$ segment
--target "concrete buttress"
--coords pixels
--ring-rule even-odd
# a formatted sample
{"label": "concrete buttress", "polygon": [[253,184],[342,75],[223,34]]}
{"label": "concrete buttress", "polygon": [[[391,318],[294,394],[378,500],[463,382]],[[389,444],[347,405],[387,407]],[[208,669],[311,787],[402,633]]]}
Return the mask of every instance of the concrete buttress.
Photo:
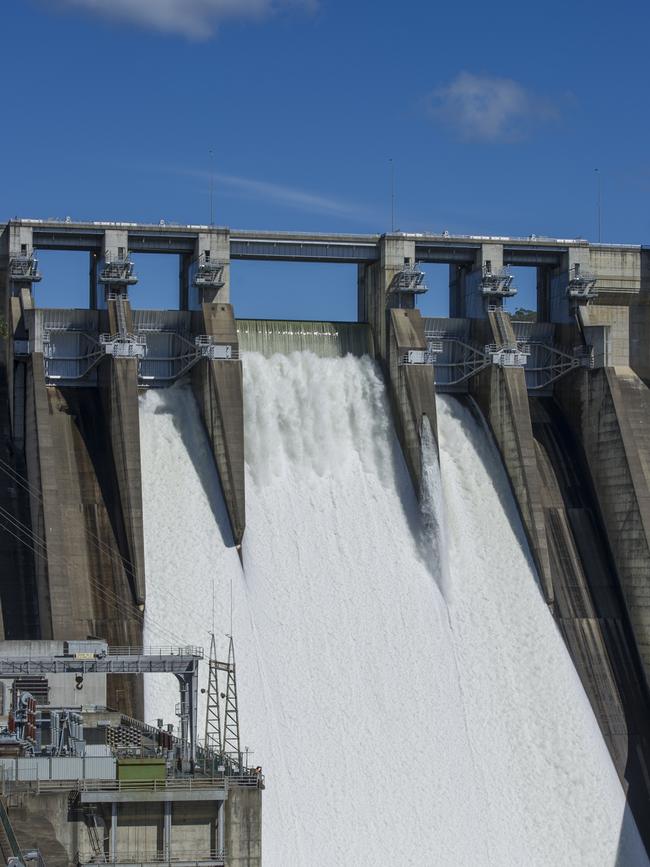
{"label": "concrete buttress", "polygon": [[[196,364],[192,372],[192,385],[205,425],[219,475],[235,543],[240,545],[245,529],[245,489],[243,399],[243,378],[241,361],[237,358],[226,360],[204,358]],[[201,311],[194,314],[193,333],[207,335],[219,344],[231,346],[234,353],[238,351],[238,341],[236,325],[232,305],[223,303],[204,303]]]}
{"label": "concrete buttress", "polygon": [[[62,388],[46,385],[42,353],[33,352],[27,368],[25,419],[25,452],[30,488],[31,527],[35,537],[35,556],[40,633],[44,639],[83,639],[93,635],[105,638],[111,645],[142,646],[142,615],[137,607],[130,578],[131,568],[120,539],[125,539],[119,488],[111,441],[111,421],[106,414],[98,388]],[[109,683],[109,698],[114,699],[117,688],[121,691],[120,706],[134,714],[142,712],[142,699],[138,682],[122,677],[117,683]]]}
{"label": "concrete buttress", "polygon": [[557,385],[555,395],[575,433],[582,442],[610,547],[613,553],[621,589],[647,682],[650,686],[650,528],[650,391],[630,367],[607,367],[591,371],[583,370],[573,374]]}
{"label": "concrete buttress", "polygon": [[421,493],[422,473],[422,428],[423,416],[427,417],[434,437],[437,443],[437,423],[433,366],[429,364],[404,364],[399,362],[409,350],[425,350],[427,346],[422,318],[418,309],[390,309],[388,313],[388,350],[387,367],[389,375],[389,390],[393,404],[396,428],[412,481],[419,497]]}
{"label": "concrete buttress", "polygon": [[[516,498],[547,603],[552,604],[554,599],[541,489],[525,376],[523,368],[506,368],[495,365],[490,365],[470,381],[470,391],[489,423],[503,460]],[[471,320],[477,343],[502,345],[516,343],[508,315],[499,310],[488,314],[487,320]]]}

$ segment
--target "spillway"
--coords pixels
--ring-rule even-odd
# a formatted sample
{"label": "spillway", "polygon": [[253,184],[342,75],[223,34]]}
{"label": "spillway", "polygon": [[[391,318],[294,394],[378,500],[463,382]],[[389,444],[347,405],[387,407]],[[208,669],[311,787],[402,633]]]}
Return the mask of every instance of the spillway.
{"label": "spillway", "polygon": [[[231,596],[244,741],[265,769],[263,853],[269,867],[398,864],[410,865],[639,865],[648,863],[595,719],[552,618],[541,597],[521,525],[498,454],[478,415],[451,397],[438,400],[442,484],[430,466],[433,493],[424,511],[418,505],[392,426],[382,379],[368,356],[320,358],[308,351],[267,357],[252,351],[244,358],[247,518],[242,570],[230,536],[215,469],[190,390],[182,387],[147,393],[141,400],[145,552],[148,579],[147,638],[153,643],[181,640],[204,645],[213,620],[220,635],[229,631]],[[174,687],[160,680],[145,697],[148,717],[173,719]]]}

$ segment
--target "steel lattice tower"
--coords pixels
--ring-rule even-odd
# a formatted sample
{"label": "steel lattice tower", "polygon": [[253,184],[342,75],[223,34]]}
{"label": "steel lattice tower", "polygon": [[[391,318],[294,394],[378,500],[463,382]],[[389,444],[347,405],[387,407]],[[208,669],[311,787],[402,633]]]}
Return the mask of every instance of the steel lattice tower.
{"label": "steel lattice tower", "polygon": [[221,711],[218,678],[219,663],[217,662],[215,637],[213,632],[211,636],[207,698],[205,734],[204,742],[206,751],[210,751],[216,756],[222,752]]}
{"label": "steel lattice tower", "polygon": [[233,639],[230,635],[227,669],[227,684],[225,698],[225,708],[223,742],[223,752],[238,769],[242,769],[239,727],[234,645]]}

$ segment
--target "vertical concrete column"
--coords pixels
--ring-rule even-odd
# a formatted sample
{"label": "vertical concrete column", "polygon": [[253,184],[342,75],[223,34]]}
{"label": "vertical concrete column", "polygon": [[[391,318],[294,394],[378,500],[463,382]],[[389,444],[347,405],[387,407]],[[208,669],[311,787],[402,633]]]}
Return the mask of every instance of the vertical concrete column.
{"label": "vertical concrete column", "polygon": [[228,854],[228,867],[261,867],[262,861],[262,801],[260,788],[248,788],[230,787],[228,793],[228,798],[225,804],[225,848]]}
{"label": "vertical concrete column", "polygon": [[[128,573],[134,600],[137,605],[144,605],[146,595],[144,552],[141,457],[140,450],[138,386],[138,363],[136,358],[116,358],[108,355],[100,364],[98,376],[101,397],[108,428],[115,471],[123,538],[119,539],[123,557],[131,564]],[[113,333],[117,330],[116,301],[108,301],[109,330]],[[132,331],[132,316],[129,302],[125,301],[127,329]]]}
{"label": "vertical concrete column", "polygon": [[[107,229],[104,233],[101,257],[95,267],[95,277],[97,277],[106,263],[107,259],[112,260],[123,258],[128,255],[128,231],[120,229]],[[95,299],[95,307],[101,309],[106,309],[106,301],[107,287],[103,284],[96,282]]]}
{"label": "vertical concrete column", "polygon": [[583,245],[569,247],[567,253],[562,255],[560,265],[551,272],[549,291],[549,321],[556,323],[570,323],[574,321],[574,306],[568,296],[567,291],[570,275],[575,272],[576,265],[582,272],[589,272],[591,263],[589,246],[587,242]]}
{"label": "vertical concrete column", "polygon": [[537,266],[536,273],[537,320],[539,322],[551,322],[551,307],[550,303],[551,293],[551,284],[553,273],[553,269],[547,265]]}
{"label": "vertical concrete column", "polygon": [[394,278],[405,266],[415,264],[415,242],[398,235],[383,235],[379,243],[379,261],[363,267],[359,271],[358,294],[358,304],[359,320],[368,322],[372,327],[377,357],[383,360],[387,359],[388,346],[387,314],[388,292]]}
{"label": "vertical concrete column", "polygon": [[396,429],[416,492],[421,496],[422,468],[422,429],[425,415],[437,443],[437,426],[433,366],[429,364],[403,364],[403,359],[410,350],[425,351],[427,347],[422,317],[418,309],[397,309],[390,306],[390,287],[397,274],[407,266],[415,265],[415,242],[398,235],[387,235],[380,238],[380,257],[378,261],[362,268],[359,273],[359,319],[370,323],[374,337],[376,353],[385,373]]}
{"label": "vertical concrete column", "polygon": [[437,420],[435,399],[434,369],[432,364],[414,364],[402,363],[409,350],[427,350],[427,344],[424,332],[424,324],[419,310],[391,309],[389,313],[388,332],[389,341],[387,365],[389,390],[397,433],[415,489],[420,498],[422,494],[423,442],[423,427],[426,417],[436,444],[437,442]]}
{"label": "vertical concrete column", "polygon": [[180,254],[179,257],[179,310],[186,311],[189,309],[190,280],[190,269],[194,260],[191,254]]}
{"label": "vertical concrete column", "polygon": [[110,857],[111,861],[116,862],[118,858],[117,841],[118,819],[118,806],[117,802],[111,802],[111,818],[110,841]]}
{"label": "vertical concrete column", "polygon": [[483,296],[481,288],[484,270],[487,266],[492,273],[498,273],[503,267],[503,244],[485,243],[477,251],[474,263],[470,269],[465,266],[450,266],[450,316],[454,318],[484,318],[487,314],[487,308],[489,304],[502,304],[502,299],[496,298],[490,299]]}
{"label": "vertical concrete column", "polygon": [[221,799],[218,803],[217,822],[217,841],[216,848],[218,854],[223,853],[225,846],[225,801]]}
{"label": "vertical concrete column", "polygon": [[15,429],[14,400],[15,396],[14,379],[15,372],[14,355],[14,340],[27,338],[23,317],[23,306],[33,307],[35,305],[31,281],[17,281],[11,278],[9,264],[12,258],[28,256],[33,253],[33,228],[15,223],[9,223],[6,229],[5,289],[4,302],[2,310],[7,337],[5,345],[5,357],[10,416],[12,420],[12,425]]}
{"label": "vertical concrete column", "polygon": [[[203,303],[230,303],[230,230],[225,228],[215,228],[210,230],[199,233],[196,243],[194,257],[189,267],[187,284],[189,309],[199,311]],[[203,285],[197,285],[197,275],[200,283],[201,269],[217,265],[221,266],[219,285],[209,285],[205,280]]]}
{"label": "vertical concrete column", "polygon": [[163,805],[164,814],[163,823],[163,848],[164,860],[169,861],[172,856],[171,844],[172,834],[172,801],[165,801]]}
{"label": "vertical concrete column", "polygon": [[238,338],[233,308],[231,304],[203,304],[201,311],[193,316],[193,330],[195,334],[208,335],[217,345],[230,346],[234,357],[229,360],[205,358],[195,365],[192,372],[193,388],[209,438],[219,475],[235,543],[240,545],[245,527],[244,444],[243,405],[243,376],[241,362],[238,358]]}
{"label": "vertical concrete column", "polygon": [[98,309],[98,293],[97,274],[98,256],[97,252],[94,251],[89,253],[89,309]]}
{"label": "vertical concrete column", "polygon": [[629,333],[630,355],[630,365],[639,377],[644,381],[646,385],[650,385],[650,341],[648,337],[650,333],[650,250],[643,248],[640,252],[640,293],[630,306],[630,324]]}

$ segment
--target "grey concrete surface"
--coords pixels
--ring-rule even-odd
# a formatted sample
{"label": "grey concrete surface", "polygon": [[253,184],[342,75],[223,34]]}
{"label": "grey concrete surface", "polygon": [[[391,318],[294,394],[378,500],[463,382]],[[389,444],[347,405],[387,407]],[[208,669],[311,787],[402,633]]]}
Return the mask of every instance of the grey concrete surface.
{"label": "grey concrete surface", "polygon": [[228,798],[225,804],[225,847],[228,854],[228,867],[261,867],[262,861],[262,793],[260,789],[254,788],[238,788],[229,790]]}
{"label": "grey concrete surface", "polygon": [[[120,534],[125,538],[116,469],[113,458],[110,437],[111,424],[104,411],[98,388],[58,388],[45,385],[42,358],[35,353],[28,371],[25,435],[26,455],[29,481],[34,493],[30,498],[32,528],[40,542],[36,559],[36,570],[40,633],[44,639],[82,639],[92,635],[104,638],[111,644],[140,646],[142,641],[142,616],[137,607],[130,580],[132,569],[120,546]],[[109,683],[109,703],[115,705],[119,690],[119,707],[135,716],[142,714],[142,698],[137,680],[122,678]]]}
{"label": "grey concrete surface", "polygon": [[133,358],[120,358],[106,357],[99,366],[98,381],[104,414],[107,422],[119,502],[120,513],[114,523],[119,547],[126,562],[132,593],[124,604],[128,604],[134,599],[137,605],[144,604],[146,595],[144,549],[141,465],[140,448],[137,359]]}
{"label": "grey concrete surface", "polygon": [[614,559],[623,597],[640,656],[645,670],[646,682],[650,681],[650,548],[650,392],[639,377],[628,367],[609,368],[592,371],[580,371],[561,381],[556,388],[556,395],[574,433],[583,445],[596,497]]}
{"label": "grey concrete surface", "polygon": [[555,602],[554,614],[603,734],[646,847],[650,852],[650,700],[620,590],[614,562],[597,508],[585,455],[552,398],[531,399],[531,412],[539,466]]}
{"label": "grey concrete surface", "polygon": [[[214,360],[202,359],[192,370],[192,385],[208,435],[221,483],[235,543],[240,544],[245,530],[244,441],[243,408],[243,381],[242,366],[239,360]],[[194,316],[195,323],[193,329],[196,334],[207,334],[238,351],[238,336],[232,305],[219,303],[215,304],[204,304],[201,311]]]}
{"label": "grey concrete surface", "polygon": [[389,379],[388,386],[397,433],[416,492],[421,495],[422,473],[422,453],[421,432],[424,415],[428,418],[434,438],[437,443],[437,422],[432,365],[416,365],[400,364],[400,358],[409,350],[426,349],[422,316],[418,310],[390,309],[388,319],[388,354],[386,367]]}
{"label": "grey concrete surface", "polygon": [[[469,390],[481,409],[490,426],[505,465],[538,571],[545,599],[549,604],[553,604],[553,590],[539,475],[524,373],[522,368],[502,368],[491,365],[470,381]],[[490,314],[487,320],[472,320],[473,338],[479,344],[495,343],[499,346],[515,340],[508,315],[498,311]]]}

